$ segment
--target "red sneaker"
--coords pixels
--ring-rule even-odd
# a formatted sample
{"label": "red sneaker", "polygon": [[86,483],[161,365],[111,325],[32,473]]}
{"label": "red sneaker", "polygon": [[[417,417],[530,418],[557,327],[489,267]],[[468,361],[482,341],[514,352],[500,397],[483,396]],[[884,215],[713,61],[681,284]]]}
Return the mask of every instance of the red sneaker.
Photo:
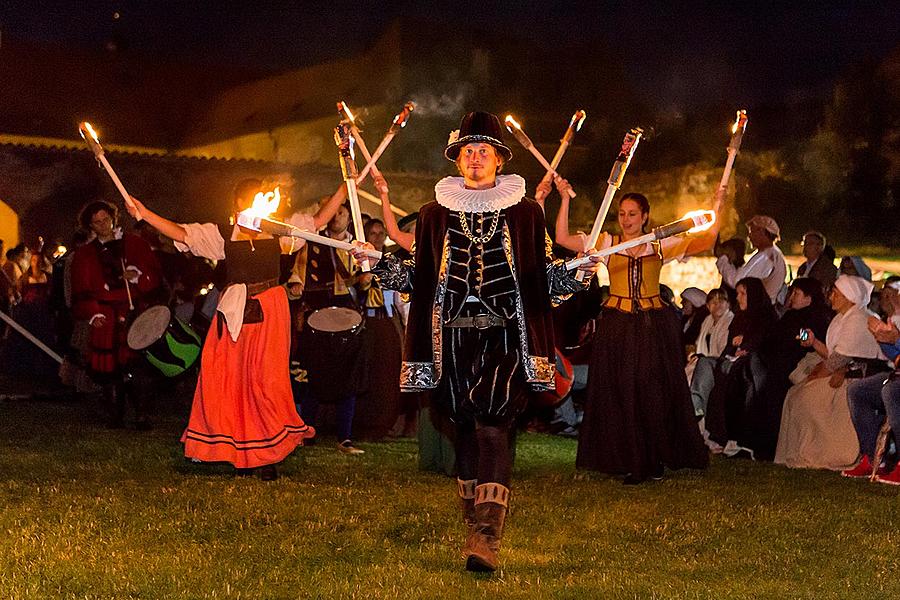
{"label": "red sneaker", "polygon": [[884,475],[878,475],[876,479],[877,482],[886,484],[891,485],[900,485],[900,462],[890,473]]}
{"label": "red sneaker", "polygon": [[851,469],[842,471],[841,474],[843,477],[854,478],[867,478],[871,476],[873,470],[868,455],[863,455],[862,459],[858,464],[858,465]]}

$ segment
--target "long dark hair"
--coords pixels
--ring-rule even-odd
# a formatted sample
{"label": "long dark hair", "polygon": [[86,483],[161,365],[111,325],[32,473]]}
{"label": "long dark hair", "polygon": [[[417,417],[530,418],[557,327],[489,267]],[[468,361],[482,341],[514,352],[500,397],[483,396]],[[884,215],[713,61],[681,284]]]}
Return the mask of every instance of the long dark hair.
{"label": "long dark hair", "polygon": [[773,306],[770,298],[761,279],[750,277],[745,277],[737,282],[735,288],[742,286],[745,288],[747,295],[747,310],[741,311],[739,304],[737,310],[744,313],[753,318],[769,318],[773,321],[777,319],[777,315]]}
{"label": "long dark hair", "polygon": [[261,191],[263,182],[259,179],[253,178],[248,178],[240,181],[234,186],[232,197],[232,209],[235,214],[250,207],[256,194]]}
{"label": "long dark hair", "polygon": [[619,201],[619,207],[625,201],[630,200],[637,203],[641,210],[642,214],[646,215],[646,220],[642,222],[641,232],[645,233],[647,232],[646,228],[649,223],[650,205],[649,200],[642,194],[633,192],[629,192],[621,197]]}

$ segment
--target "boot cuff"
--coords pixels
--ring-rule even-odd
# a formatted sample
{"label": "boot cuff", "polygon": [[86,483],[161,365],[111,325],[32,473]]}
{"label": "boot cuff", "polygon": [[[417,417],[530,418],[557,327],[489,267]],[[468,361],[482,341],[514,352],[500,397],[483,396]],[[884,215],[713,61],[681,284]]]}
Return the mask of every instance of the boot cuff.
{"label": "boot cuff", "polygon": [[457,479],[459,496],[463,499],[467,500],[475,498],[477,482],[475,479],[469,480],[465,480]]}
{"label": "boot cuff", "polygon": [[510,490],[501,484],[497,483],[488,483],[477,485],[475,489],[475,504],[490,503],[495,503],[508,508]]}

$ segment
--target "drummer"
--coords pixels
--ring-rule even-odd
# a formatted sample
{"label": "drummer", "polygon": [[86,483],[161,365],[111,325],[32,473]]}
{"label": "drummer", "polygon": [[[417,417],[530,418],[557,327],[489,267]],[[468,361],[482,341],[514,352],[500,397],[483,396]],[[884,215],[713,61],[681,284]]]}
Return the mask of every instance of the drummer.
{"label": "drummer", "polygon": [[117,225],[118,209],[112,204],[99,200],[86,205],[79,217],[82,227],[93,235],[93,240],[77,249],[71,264],[72,306],[74,318],[88,322],[90,327],[87,354],[88,371],[93,381],[101,387],[109,428],[123,428],[127,397],[134,406],[135,426],[138,430],[150,429],[147,401],[147,377],[136,354],[129,349],[126,341],[128,325],[137,313],[152,303],[154,292],[161,286],[160,266],[148,243],[137,235],[123,233]]}
{"label": "drummer", "polygon": [[[280,254],[296,251],[304,242],[293,238],[276,238],[241,228],[235,224],[179,224],[157,215],[135,199],[129,211],[135,218],[140,217],[175,241],[177,249],[213,260],[224,261],[227,285],[221,294],[216,313],[202,351],[201,368],[188,425],[182,437],[186,457],[204,462],[230,462],[243,474],[257,468],[263,480],[277,479],[276,465],[306,439],[315,436],[315,430],[300,419],[293,402],[289,377],[290,320],[286,291],[278,283]],[[313,232],[331,218],[347,194],[343,185],[314,216],[297,214],[288,219],[292,225]],[[250,207],[256,194],[262,191],[262,181],[248,178],[235,187],[232,210],[235,214]]]}
{"label": "drummer", "polygon": [[[315,331],[311,329],[311,320],[307,320],[307,328],[301,335],[301,361],[308,372],[310,393],[299,399],[303,420],[315,425],[320,403],[334,404],[339,452],[355,455],[365,453],[354,445],[352,431],[357,395],[366,389],[365,377],[366,369],[361,354],[361,345],[355,335],[349,335],[343,339],[333,336],[320,340],[315,339]],[[357,298],[358,268],[347,251],[311,242],[298,253],[293,269],[292,279],[303,282],[304,303],[313,314],[318,310],[335,307],[357,311]],[[350,230],[351,218],[349,206],[343,203],[337,210],[321,234],[332,239],[350,242],[354,237]],[[303,343],[317,345],[312,353],[304,352]],[[343,346],[339,348],[319,347],[321,343]]]}

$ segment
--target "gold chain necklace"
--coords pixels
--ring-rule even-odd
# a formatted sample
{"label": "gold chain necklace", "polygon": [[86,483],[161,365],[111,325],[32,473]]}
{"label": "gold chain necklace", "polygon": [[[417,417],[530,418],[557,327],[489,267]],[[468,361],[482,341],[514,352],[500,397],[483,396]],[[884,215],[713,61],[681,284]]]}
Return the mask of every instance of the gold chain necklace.
{"label": "gold chain necklace", "polygon": [[458,211],[461,227],[465,236],[473,242],[477,244],[485,244],[494,236],[499,222],[500,210],[494,211],[493,222],[488,233],[476,238],[470,231],[464,211]]}

